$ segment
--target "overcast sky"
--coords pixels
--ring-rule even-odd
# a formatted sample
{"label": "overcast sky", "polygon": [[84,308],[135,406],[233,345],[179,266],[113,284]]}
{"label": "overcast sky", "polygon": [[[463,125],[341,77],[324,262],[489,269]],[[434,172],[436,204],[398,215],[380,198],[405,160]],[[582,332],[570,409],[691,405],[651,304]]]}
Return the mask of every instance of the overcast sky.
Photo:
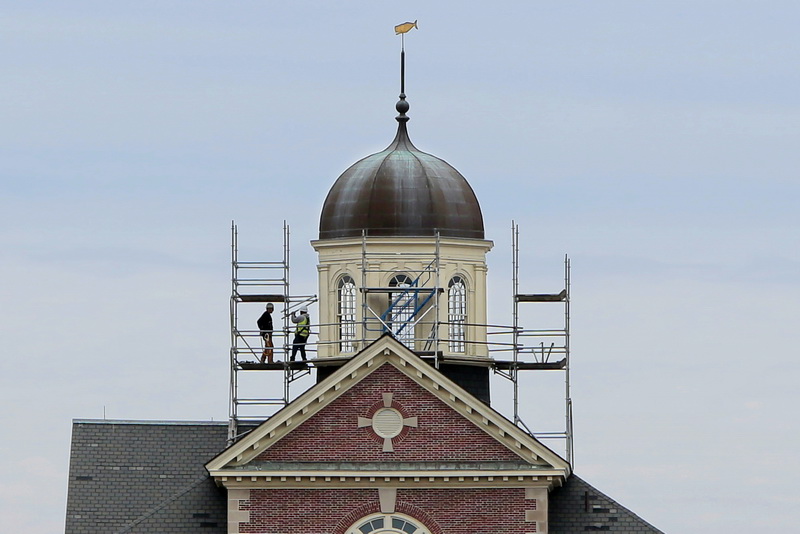
{"label": "overcast sky", "polygon": [[[227,417],[231,219],[237,220],[244,259],[279,259],[282,220],[291,224],[294,291],[316,293],[316,257],[307,242],[315,238],[322,201],[336,177],[355,160],[384,148],[394,136],[399,43],[392,26],[418,18],[420,27],[406,38],[410,136],[421,150],[441,156],[461,171],[477,192],[494,250],[490,253],[491,323],[510,322],[510,220],[521,224],[522,288],[530,293],[560,290],[563,254],[572,257],[573,367],[577,474],[667,533],[794,532],[800,502],[798,448],[800,273],[799,184],[800,4],[794,1],[726,0],[508,2],[500,3],[428,2],[104,1],[0,1],[0,223],[0,397],[3,413],[0,448],[0,521],[3,531],[42,534],[63,531],[71,420],[81,418],[223,420]],[[536,428],[538,403],[529,399],[522,408],[526,423]],[[507,398],[507,383],[493,384],[498,399]]]}

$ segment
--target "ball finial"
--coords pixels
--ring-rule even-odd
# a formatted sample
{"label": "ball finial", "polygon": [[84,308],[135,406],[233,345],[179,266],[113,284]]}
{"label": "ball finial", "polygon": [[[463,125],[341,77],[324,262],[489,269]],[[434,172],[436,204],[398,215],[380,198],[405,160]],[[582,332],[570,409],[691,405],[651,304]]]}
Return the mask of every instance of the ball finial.
{"label": "ball finial", "polygon": [[396,104],[396,109],[399,114],[396,118],[399,121],[405,122],[409,119],[406,114],[410,107],[407,101],[405,100],[406,96],[403,92],[399,96],[400,100]]}

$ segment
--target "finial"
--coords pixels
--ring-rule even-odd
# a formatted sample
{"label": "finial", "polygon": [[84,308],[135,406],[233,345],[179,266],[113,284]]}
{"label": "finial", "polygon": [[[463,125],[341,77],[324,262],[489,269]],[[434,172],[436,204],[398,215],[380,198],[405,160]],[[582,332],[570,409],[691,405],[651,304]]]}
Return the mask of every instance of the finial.
{"label": "finial", "polygon": [[410,107],[406,100],[404,81],[405,83],[405,63],[404,40],[404,34],[414,28],[418,29],[417,20],[413,22],[408,22],[395,26],[396,35],[401,35],[401,73],[400,80],[401,84],[400,91],[399,100],[396,104],[396,109],[399,114],[396,118],[397,121],[401,123],[407,122],[409,119],[406,114]]}
{"label": "finial", "polygon": [[400,99],[396,104],[396,109],[399,114],[395,119],[399,122],[406,122],[410,119],[406,114],[410,107],[407,101],[405,100],[406,96],[404,93],[400,93],[399,97]]}

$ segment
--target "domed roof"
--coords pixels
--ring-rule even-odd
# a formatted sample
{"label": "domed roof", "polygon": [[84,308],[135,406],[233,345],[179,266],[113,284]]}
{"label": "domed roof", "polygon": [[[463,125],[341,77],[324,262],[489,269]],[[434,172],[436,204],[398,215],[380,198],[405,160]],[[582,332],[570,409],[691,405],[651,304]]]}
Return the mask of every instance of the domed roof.
{"label": "domed roof", "polygon": [[368,236],[433,236],[438,231],[441,236],[484,239],[483,218],[477,198],[467,181],[456,169],[440,158],[420,151],[410,141],[406,126],[408,105],[402,96],[396,107],[400,112],[396,137],[385,150],[362,159],[351,166],[335,182],[324,203],[320,220],[320,239],[360,237],[365,230]]}

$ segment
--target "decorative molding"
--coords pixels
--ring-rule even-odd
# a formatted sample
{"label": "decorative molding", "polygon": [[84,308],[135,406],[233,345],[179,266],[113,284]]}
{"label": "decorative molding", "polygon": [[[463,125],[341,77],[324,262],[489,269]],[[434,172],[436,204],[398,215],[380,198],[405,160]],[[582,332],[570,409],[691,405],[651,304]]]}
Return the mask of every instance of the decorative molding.
{"label": "decorative molding", "polygon": [[[313,489],[342,488],[371,488],[390,487],[398,489],[430,488],[506,488],[517,487],[529,489],[538,489],[545,493],[561,485],[560,477],[555,477],[518,471],[439,471],[435,472],[419,471],[275,471],[266,472],[250,471],[232,476],[221,474],[215,476],[216,482],[228,488],[266,489],[273,488]],[[537,501],[536,508],[540,510],[547,505],[545,501]]]}

